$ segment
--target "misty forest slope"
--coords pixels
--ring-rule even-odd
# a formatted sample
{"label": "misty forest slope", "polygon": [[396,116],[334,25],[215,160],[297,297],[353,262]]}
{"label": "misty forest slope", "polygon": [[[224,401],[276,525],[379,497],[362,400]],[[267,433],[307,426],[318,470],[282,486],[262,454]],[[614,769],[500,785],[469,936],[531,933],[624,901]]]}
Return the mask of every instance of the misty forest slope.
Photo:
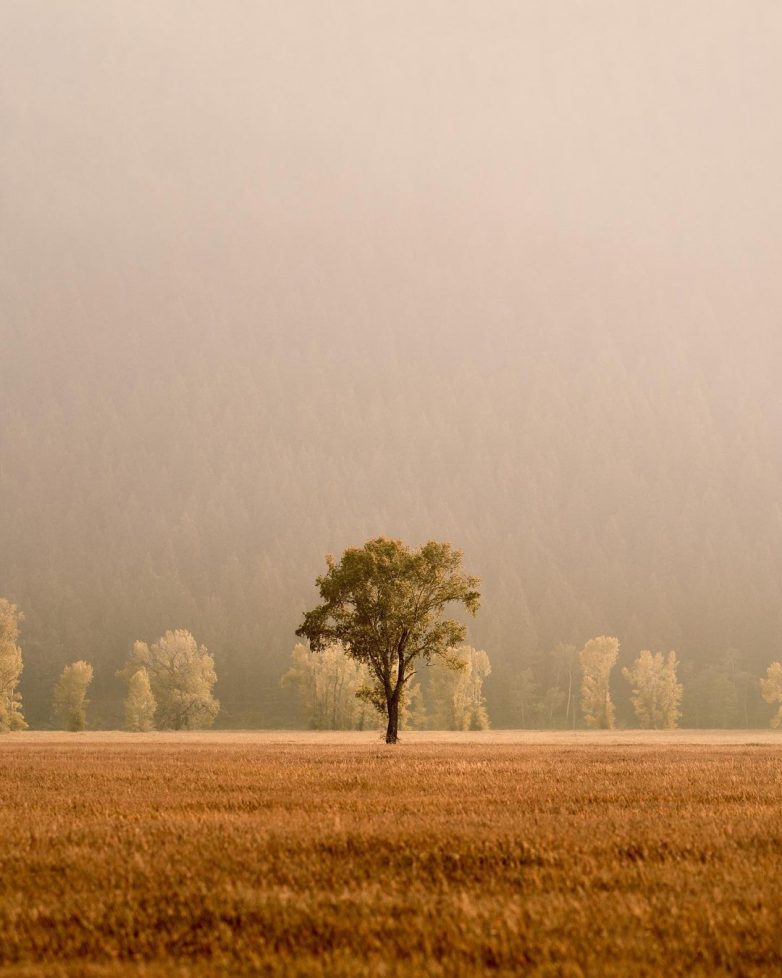
{"label": "misty forest slope", "polygon": [[[95,664],[92,721],[119,723],[122,687],[114,677],[134,639],[153,640],[167,628],[188,627],[215,656],[224,725],[293,723],[293,701],[278,684],[324,556],[377,535],[447,539],[464,549],[466,567],[484,580],[484,603],[469,640],[489,651],[494,669],[486,691],[494,724],[516,722],[504,692],[518,669],[559,641],[581,644],[596,633],[620,636],[625,664],[644,647],[678,650],[684,677],[733,648],[756,675],[782,650],[782,427],[779,251],[772,160],[782,156],[764,114],[776,60],[753,33],[755,73],[735,89],[732,63],[719,55],[731,32],[701,49],[693,23],[681,26],[695,53],[646,51],[643,25],[616,13],[612,77],[590,71],[581,31],[561,31],[568,5],[533,5],[535,24],[517,23],[513,5],[500,5],[480,33],[467,13],[442,36],[431,6],[423,19],[348,4],[334,21],[297,5],[259,5],[255,27],[201,5],[184,19],[125,9],[122,28],[99,3],[49,21],[44,7],[11,3],[4,14],[17,39],[4,62],[3,233],[0,245],[0,591],[23,609],[24,702],[31,724],[47,722],[51,685],[65,663],[83,657]],[[679,72],[696,55],[707,86]],[[722,116],[708,115],[719,94]]]}
{"label": "misty forest slope", "polygon": [[[523,265],[501,328],[496,283],[480,295],[432,302],[431,316],[444,325],[436,342],[393,324],[412,315],[397,292],[381,303],[388,327],[369,331],[353,307],[330,313],[341,328],[295,329],[323,316],[322,295],[276,295],[270,289],[245,330],[231,329],[214,308],[214,329],[193,330],[185,308],[181,335],[163,344],[154,330],[135,331],[132,281],[113,299],[121,325],[95,337],[17,332],[2,393],[2,480],[0,484],[0,589],[24,608],[25,692],[32,717],[38,682],[47,690],[62,665],[76,656],[89,658],[99,670],[94,697],[102,698],[135,637],[155,638],[167,627],[189,627],[215,654],[226,713],[253,710],[258,721],[280,722],[278,681],[324,554],[379,534],[450,539],[465,549],[467,566],[484,578],[485,604],[470,634],[491,653],[497,690],[525,656],[560,641],[580,643],[595,633],[617,633],[632,654],[642,647],[677,648],[685,664],[738,648],[758,670],[777,653],[782,639],[782,517],[773,489],[780,482],[779,417],[769,412],[775,383],[769,349],[748,350],[738,344],[719,361],[707,342],[650,327],[631,346],[598,324],[582,330],[575,297],[568,330],[556,328],[551,309],[560,292],[525,288]],[[616,316],[645,316],[650,295],[636,294]],[[467,325],[460,331],[447,329],[452,302]]]}

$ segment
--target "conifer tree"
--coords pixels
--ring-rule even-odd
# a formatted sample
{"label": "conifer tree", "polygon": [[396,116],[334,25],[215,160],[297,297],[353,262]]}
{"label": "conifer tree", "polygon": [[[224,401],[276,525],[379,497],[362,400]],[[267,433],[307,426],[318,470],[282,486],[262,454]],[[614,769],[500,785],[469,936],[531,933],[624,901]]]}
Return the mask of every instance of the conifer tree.
{"label": "conifer tree", "polygon": [[514,719],[515,724],[523,728],[529,727],[540,684],[535,680],[533,670],[528,666],[517,671],[508,685],[509,698],[512,704]]}

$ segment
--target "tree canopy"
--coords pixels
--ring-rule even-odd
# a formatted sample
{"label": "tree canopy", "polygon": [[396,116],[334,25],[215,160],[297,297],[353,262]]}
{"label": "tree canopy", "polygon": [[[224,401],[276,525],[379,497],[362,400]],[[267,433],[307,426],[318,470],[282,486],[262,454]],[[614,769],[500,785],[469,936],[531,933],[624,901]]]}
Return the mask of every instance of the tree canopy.
{"label": "tree canopy", "polygon": [[58,725],[71,732],[83,731],[86,725],[87,690],[93,679],[94,672],[92,665],[83,660],[78,660],[65,667],[54,689],[53,704],[53,716]]}
{"label": "tree canopy", "polygon": [[[137,703],[129,709],[126,699],[126,720],[145,726],[150,710],[154,709],[155,724],[158,729],[193,729],[211,726],[219,711],[220,703],[213,695],[212,690],[217,678],[212,657],[204,645],[199,645],[192,634],[186,629],[168,630],[156,643],[150,645],[141,641],[135,641],[130,659],[120,675],[129,681],[128,698]],[[145,683],[130,685],[135,675],[142,670],[147,674],[150,688],[148,697]],[[143,700],[143,709],[139,709],[138,700]]]}
{"label": "tree canopy", "polygon": [[306,613],[296,635],[307,638],[314,652],[339,642],[350,656],[368,666],[372,681],[364,694],[387,714],[386,742],[395,743],[398,738],[399,708],[406,684],[415,673],[416,661],[429,662],[435,655],[448,662],[449,649],[462,643],[467,631],[464,623],[444,616],[447,606],[462,605],[471,615],[476,613],[480,603],[479,580],[463,571],[463,554],[448,543],[429,541],[416,550],[397,540],[379,537],[358,548],[348,548],[338,562],[331,556],[327,556],[327,572],[316,579],[322,602]]}
{"label": "tree canopy", "polygon": [[632,689],[631,701],[639,724],[642,728],[663,729],[672,729],[676,727],[681,715],[680,706],[683,689],[677,678],[678,659],[675,651],[670,651],[666,656],[661,652],[653,653],[649,650],[642,650],[631,669],[623,668],[622,675],[631,683]]}
{"label": "tree canopy", "polygon": [[18,691],[18,686],[23,667],[21,650],[17,643],[20,622],[22,617],[16,606],[4,598],[0,598],[0,732],[23,729],[27,726],[22,713],[21,697]]}
{"label": "tree canopy", "polygon": [[579,656],[582,672],[581,703],[585,722],[588,727],[598,729],[612,729],[615,721],[615,710],[610,691],[610,675],[619,653],[620,645],[618,639],[612,636],[599,636],[586,643]]}

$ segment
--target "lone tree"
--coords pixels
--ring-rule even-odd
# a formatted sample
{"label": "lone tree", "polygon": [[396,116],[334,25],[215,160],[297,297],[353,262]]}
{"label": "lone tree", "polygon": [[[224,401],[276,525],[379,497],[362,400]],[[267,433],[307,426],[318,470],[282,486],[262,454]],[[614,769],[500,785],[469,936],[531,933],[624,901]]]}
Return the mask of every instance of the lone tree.
{"label": "lone tree", "polygon": [[466,635],[466,626],[444,616],[447,605],[461,604],[473,615],[479,610],[479,580],[463,572],[462,553],[448,543],[428,542],[418,549],[411,549],[399,541],[381,537],[367,542],[363,547],[347,549],[339,562],[327,555],[327,572],[315,580],[323,602],[307,613],[296,635],[307,638],[313,651],[320,651],[335,643],[341,643],[347,654],[368,667],[372,684],[360,693],[387,715],[386,743],[392,744],[398,741],[400,705],[406,685],[415,673],[415,661],[430,662],[434,656],[450,662],[449,650],[462,643]]}

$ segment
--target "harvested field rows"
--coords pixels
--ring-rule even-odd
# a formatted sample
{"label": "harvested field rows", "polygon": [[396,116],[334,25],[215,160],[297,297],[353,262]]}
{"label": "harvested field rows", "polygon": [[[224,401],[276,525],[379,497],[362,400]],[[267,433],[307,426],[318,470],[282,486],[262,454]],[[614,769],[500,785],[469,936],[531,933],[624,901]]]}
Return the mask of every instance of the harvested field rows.
{"label": "harvested field rows", "polygon": [[410,743],[392,749],[378,744],[297,744],[166,742],[16,741],[10,737],[0,751],[0,975],[50,976],[379,975],[769,975],[782,974],[782,753],[775,746],[565,746]]}

